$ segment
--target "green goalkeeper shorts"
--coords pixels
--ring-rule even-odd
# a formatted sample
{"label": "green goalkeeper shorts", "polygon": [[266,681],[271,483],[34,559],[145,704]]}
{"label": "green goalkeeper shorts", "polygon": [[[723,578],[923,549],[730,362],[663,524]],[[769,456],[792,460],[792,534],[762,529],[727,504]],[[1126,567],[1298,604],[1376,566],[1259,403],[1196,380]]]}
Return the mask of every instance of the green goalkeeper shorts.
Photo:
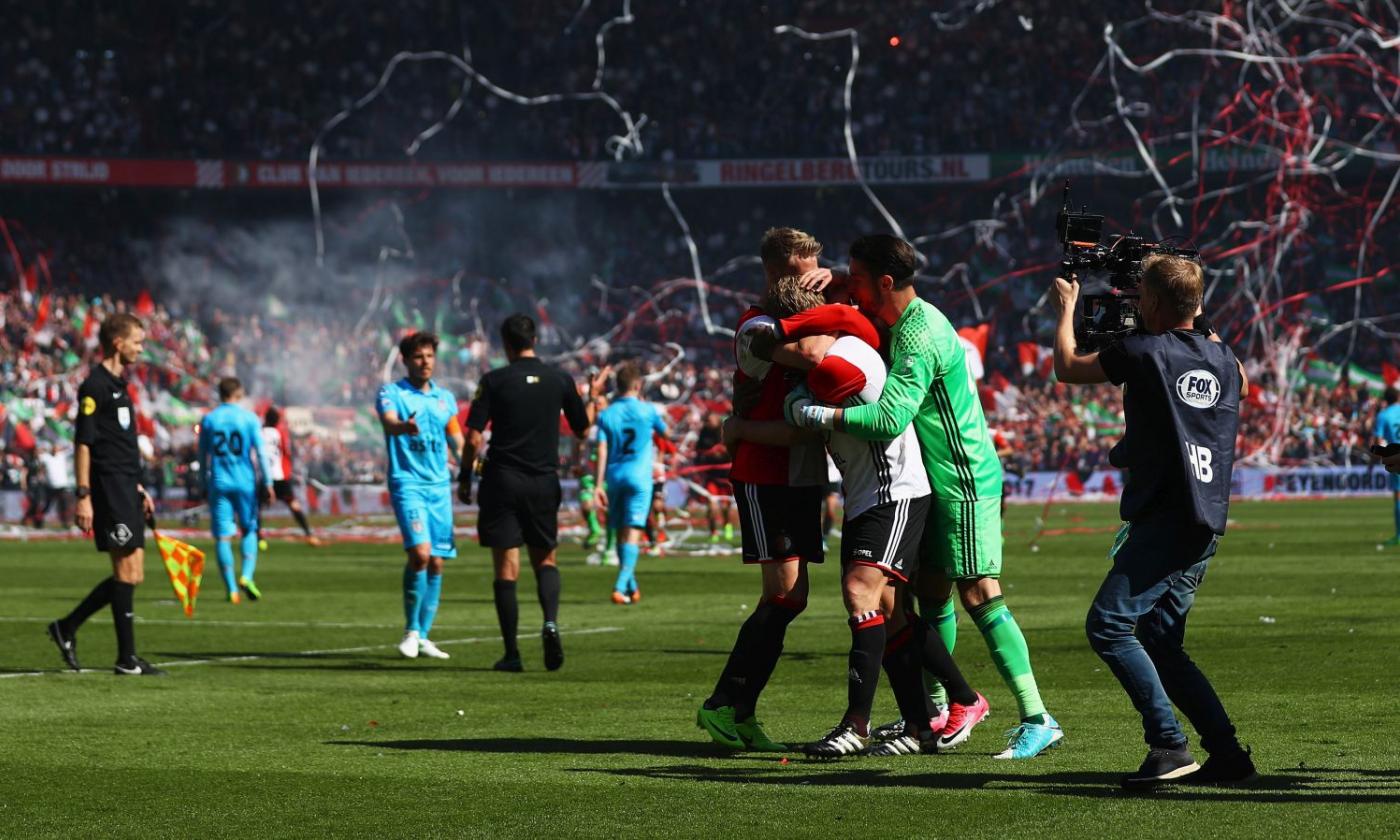
{"label": "green goalkeeper shorts", "polygon": [[1000,497],[963,501],[934,497],[930,506],[920,549],[921,568],[943,570],[951,580],[1000,577],[1002,562],[1002,543]]}

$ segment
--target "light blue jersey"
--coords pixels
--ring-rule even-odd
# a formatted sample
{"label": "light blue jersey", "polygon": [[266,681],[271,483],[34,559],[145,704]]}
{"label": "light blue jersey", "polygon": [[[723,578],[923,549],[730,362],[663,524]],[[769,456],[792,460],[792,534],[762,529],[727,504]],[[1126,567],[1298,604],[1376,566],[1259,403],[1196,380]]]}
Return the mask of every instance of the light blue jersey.
{"label": "light blue jersey", "polygon": [[667,429],[656,405],[630,397],[624,397],[614,402],[598,416],[597,425],[600,436],[607,443],[607,461],[605,479],[609,485],[620,484],[651,487],[654,456],[653,433],[665,436]]}
{"label": "light blue jersey", "polygon": [[1389,406],[1380,411],[1377,416],[1374,429],[1374,436],[1383,440],[1388,444],[1400,444],[1400,402]]}
{"label": "light blue jersey", "polygon": [[207,414],[201,424],[199,440],[199,456],[205,470],[206,487],[215,492],[255,492],[257,484],[254,463],[256,458],[256,473],[262,475],[264,483],[271,484],[263,447],[261,423],[253,413],[233,403],[224,403]]}
{"label": "light blue jersey", "polygon": [[380,419],[392,412],[401,422],[412,418],[418,425],[419,435],[386,435],[388,458],[388,481],[390,489],[450,485],[447,437],[461,435],[456,419],[457,403],[453,393],[430,382],[427,391],[420,391],[406,377],[392,384],[382,386],[375,401]]}

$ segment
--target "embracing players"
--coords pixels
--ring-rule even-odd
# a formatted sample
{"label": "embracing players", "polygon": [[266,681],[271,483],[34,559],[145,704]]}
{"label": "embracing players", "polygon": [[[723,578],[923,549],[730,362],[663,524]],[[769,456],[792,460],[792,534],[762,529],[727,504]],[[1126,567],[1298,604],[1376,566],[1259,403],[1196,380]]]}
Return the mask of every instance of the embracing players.
{"label": "embracing players", "polygon": [[894,439],[913,423],[934,494],[920,552],[922,569],[934,573],[922,576],[917,590],[922,606],[937,605],[935,623],[951,651],[955,629],[950,593],[954,585],[986,643],[996,667],[1017,700],[1022,721],[999,758],[1029,758],[1058,743],[1065,735],[1056,721],[1048,714],[1038,691],[1025,638],[1005,604],[1000,587],[1002,544],[999,511],[1003,477],[962,346],[949,320],[931,304],[918,297],[912,284],[918,260],[912,245],[891,235],[866,235],[850,247],[850,294],[861,310],[890,328],[890,375],[877,403],[843,408],[814,405],[803,406],[794,419],[806,428],[842,431],[859,438],[876,441]]}
{"label": "embracing players", "polygon": [[[264,452],[260,423],[252,412],[238,404],[245,396],[241,381],[227,376],[218,382],[221,404],[206,415],[200,425],[199,450],[209,505],[212,535],[216,541],[216,556],[230,603],[240,603],[239,589],[254,601],[262,598],[254,577],[259,548],[258,527],[259,486],[256,473],[261,473],[263,493],[270,494],[272,482]],[[242,533],[240,574],[235,575],[232,541],[239,529]]]}
{"label": "embracing players", "polygon": [[406,626],[398,651],[405,657],[450,658],[429,639],[440,600],[444,560],[457,556],[453,528],[452,492],[448,461],[449,451],[461,465],[464,439],[457,420],[456,396],[432,382],[438,338],[434,333],[418,332],[402,338],[398,348],[408,376],[380,388],[376,404],[388,451],[388,487],[407,556],[403,579],[403,595]]}

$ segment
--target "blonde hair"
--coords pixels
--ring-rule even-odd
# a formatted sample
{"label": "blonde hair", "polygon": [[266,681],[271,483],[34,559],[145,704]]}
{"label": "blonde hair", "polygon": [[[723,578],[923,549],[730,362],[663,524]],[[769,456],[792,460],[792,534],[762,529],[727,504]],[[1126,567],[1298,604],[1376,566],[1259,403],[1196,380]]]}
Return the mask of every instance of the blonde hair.
{"label": "blonde hair", "polygon": [[780,319],[825,304],[822,293],[801,286],[801,277],[795,275],[786,275],[775,281],[769,290],[765,302],[764,311],[771,316]]}
{"label": "blonde hair", "polygon": [[1142,261],[1142,284],[1146,287],[1150,286],[1162,306],[1176,321],[1183,321],[1196,315],[1203,301],[1204,277],[1201,265],[1187,258],[1163,254],[1151,254]]}
{"label": "blonde hair", "polygon": [[760,256],[765,267],[785,267],[793,257],[805,259],[818,257],[822,251],[822,245],[811,235],[798,229],[787,227],[779,227],[767,229],[760,243]]}

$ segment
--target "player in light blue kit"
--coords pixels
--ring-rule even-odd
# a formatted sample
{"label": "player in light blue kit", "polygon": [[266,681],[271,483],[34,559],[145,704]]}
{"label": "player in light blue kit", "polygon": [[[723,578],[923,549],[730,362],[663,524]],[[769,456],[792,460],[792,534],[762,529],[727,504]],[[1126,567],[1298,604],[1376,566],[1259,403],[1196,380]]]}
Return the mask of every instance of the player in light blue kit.
{"label": "player in light blue kit", "polygon": [[[1400,443],[1400,390],[1392,386],[1385,389],[1384,396],[1385,407],[1377,415],[1374,430],[1375,445],[1382,446]],[[1392,473],[1388,476],[1394,508],[1395,535],[1385,542],[1386,546],[1400,546],[1400,474]]]}
{"label": "player in light blue kit", "polygon": [[[252,412],[237,403],[244,398],[244,390],[239,379],[229,377],[220,380],[218,387],[221,404],[205,416],[200,426],[199,451],[211,518],[211,530],[216,542],[216,556],[230,603],[240,603],[240,589],[253,601],[260,599],[261,593],[254,581],[258,550],[259,475],[264,493],[270,494],[272,481],[264,450],[260,421]],[[235,586],[235,568],[231,540],[240,528],[242,532],[241,551],[241,569]]]}
{"label": "player in light blue kit", "polygon": [[388,455],[388,487],[407,555],[403,584],[406,629],[398,648],[403,657],[450,658],[430,640],[430,632],[441,597],[443,560],[457,556],[453,528],[452,492],[448,453],[460,464],[464,438],[456,416],[458,407],[455,395],[432,382],[438,338],[433,333],[419,332],[403,337],[398,349],[409,374],[398,382],[381,386],[375,404],[385,436]]}
{"label": "player in light blue kit", "polygon": [[598,416],[598,448],[595,503],[608,512],[608,526],[617,529],[617,552],[620,568],[611,600],[618,604],[633,604],[641,600],[635,570],[640,549],[640,541],[652,501],[654,448],[653,434],[664,436],[667,430],[657,407],[641,400],[642,378],[638,364],[630,362],[621,366],[616,375],[617,388],[622,395]]}

